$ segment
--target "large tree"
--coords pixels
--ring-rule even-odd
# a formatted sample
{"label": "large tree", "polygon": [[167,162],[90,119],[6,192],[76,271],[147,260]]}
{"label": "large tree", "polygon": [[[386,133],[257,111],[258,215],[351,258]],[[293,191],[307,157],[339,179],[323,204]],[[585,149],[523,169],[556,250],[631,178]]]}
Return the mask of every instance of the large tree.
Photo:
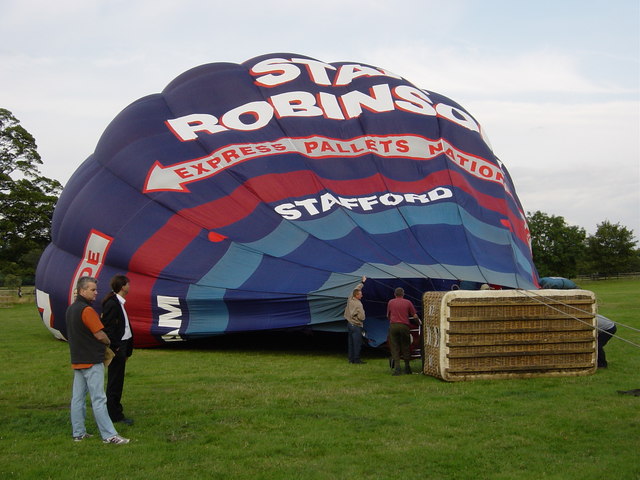
{"label": "large tree", "polygon": [[619,223],[613,224],[607,220],[598,225],[595,234],[589,236],[587,240],[588,250],[588,254],[591,264],[593,272],[608,275],[633,271],[632,269],[637,266],[637,253],[634,249],[637,242],[633,239],[633,231],[621,226]]}
{"label": "large tree", "polygon": [[559,276],[568,278],[575,277],[578,272],[578,267],[584,256],[586,247],[585,242],[586,234],[583,228],[568,225],[563,217],[550,215],[537,211],[527,214],[532,243],[533,259],[540,276]]}
{"label": "large tree", "polygon": [[62,188],[61,184],[56,180],[47,178],[40,173],[39,168],[42,163],[34,137],[25,129],[20,124],[10,111],[0,108],[0,273],[4,275],[10,274],[20,276],[28,280],[34,277],[38,256],[50,241],[50,228],[53,211]]}

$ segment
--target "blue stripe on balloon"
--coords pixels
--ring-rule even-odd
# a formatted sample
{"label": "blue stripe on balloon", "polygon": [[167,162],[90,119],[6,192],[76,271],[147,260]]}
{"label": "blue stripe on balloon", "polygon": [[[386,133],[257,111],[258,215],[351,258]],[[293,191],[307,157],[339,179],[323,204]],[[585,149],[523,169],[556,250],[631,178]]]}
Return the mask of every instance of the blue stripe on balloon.
{"label": "blue stripe on balloon", "polygon": [[229,248],[223,257],[200,279],[198,283],[208,286],[222,286],[226,288],[239,288],[254,272],[258,267],[262,261],[263,255],[259,252],[245,248],[240,245],[234,243]]}
{"label": "blue stripe on balloon", "polygon": [[[337,210],[321,218],[296,222],[311,235],[326,241],[344,238],[358,226],[371,235],[394,233],[405,230],[408,226],[412,227],[424,225],[438,226],[436,225],[463,226],[468,233],[484,242],[511,247],[512,254],[519,265],[526,269],[531,269],[529,261],[522,251],[513,244],[511,232],[503,227],[498,227],[481,221],[456,204],[448,202],[425,206],[405,206],[395,209],[375,213],[363,214],[348,211],[349,219],[344,217],[345,211]],[[483,256],[487,252],[480,251],[478,256]],[[424,214],[427,208],[428,215]]]}
{"label": "blue stripe on balloon", "polygon": [[188,291],[186,300],[189,311],[189,323],[185,333],[187,335],[193,335],[222,333],[226,331],[229,321],[229,315],[227,307],[224,300],[226,289],[195,284],[190,286]]}
{"label": "blue stripe on balloon", "polygon": [[283,257],[297,248],[301,245],[308,239],[309,235],[298,227],[287,221],[283,220],[277,228],[262,238],[256,241],[244,244],[246,246],[261,252],[277,257]]}

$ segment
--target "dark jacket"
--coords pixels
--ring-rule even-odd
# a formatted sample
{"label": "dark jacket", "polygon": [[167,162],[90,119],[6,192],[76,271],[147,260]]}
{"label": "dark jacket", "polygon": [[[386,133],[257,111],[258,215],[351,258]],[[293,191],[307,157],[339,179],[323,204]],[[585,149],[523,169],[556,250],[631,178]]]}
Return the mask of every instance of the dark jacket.
{"label": "dark jacket", "polygon": [[105,351],[106,345],[99,341],[89,329],[85,325],[82,320],[82,313],[87,308],[92,308],[90,302],[83,297],[78,295],[76,300],[68,308],[65,315],[68,341],[70,350],[71,364],[96,364],[104,361]]}
{"label": "dark jacket", "polygon": [[[111,348],[115,351],[122,347],[123,343],[122,338],[125,331],[125,314],[119,300],[115,294],[107,298],[103,304],[103,309],[101,319],[104,326],[104,330],[111,342]],[[131,356],[133,348],[133,337],[129,341],[125,342],[127,350],[125,355]]]}

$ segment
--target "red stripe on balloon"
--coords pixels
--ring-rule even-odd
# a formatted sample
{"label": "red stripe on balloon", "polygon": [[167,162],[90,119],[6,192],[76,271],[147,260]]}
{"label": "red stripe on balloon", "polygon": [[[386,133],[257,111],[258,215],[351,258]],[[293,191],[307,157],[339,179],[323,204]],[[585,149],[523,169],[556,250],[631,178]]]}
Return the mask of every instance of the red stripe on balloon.
{"label": "red stripe on balloon", "polygon": [[[128,274],[136,284],[132,292],[132,303],[138,307],[133,315],[143,319],[152,319],[152,292],[158,276],[203,230],[214,230],[233,224],[249,215],[262,203],[271,203],[313,195],[328,189],[336,194],[351,197],[370,194],[374,192],[415,193],[425,192],[437,187],[454,186],[466,192],[477,200],[480,206],[496,212],[508,218],[518,238],[526,244],[528,240],[522,218],[510,210],[505,199],[481,193],[471,186],[464,175],[456,171],[446,170],[433,173],[417,181],[403,181],[387,178],[379,173],[366,178],[354,180],[336,180],[321,178],[312,171],[304,170],[286,173],[261,175],[248,180],[226,196],[198,206],[181,210],[139,247],[131,259]],[[158,344],[157,340],[150,334],[151,323],[145,322],[144,337],[137,336],[137,344]],[[208,232],[208,238],[212,241],[220,241],[222,236],[214,232]]]}

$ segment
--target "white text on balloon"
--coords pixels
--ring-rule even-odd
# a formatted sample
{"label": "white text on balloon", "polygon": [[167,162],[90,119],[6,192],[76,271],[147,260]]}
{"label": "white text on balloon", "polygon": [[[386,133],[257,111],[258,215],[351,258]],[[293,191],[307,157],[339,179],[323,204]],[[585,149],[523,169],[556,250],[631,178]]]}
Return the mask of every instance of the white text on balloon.
{"label": "white text on balloon", "polygon": [[424,204],[452,197],[453,193],[449,188],[439,187],[421,194],[409,193],[400,194],[396,193],[385,193],[378,196],[354,197],[346,197],[336,196],[328,192],[321,195],[317,198],[309,198],[291,203],[284,203],[276,206],[274,210],[287,220],[296,220],[306,216],[313,216],[330,211],[338,207],[342,207],[354,211],[364,212],[373,210],[375,205],[386,207],[398,206],[402,204]]}
{"label": "white text on balloon", "polygon": [[264,100],[249,102],[226,112],[219,117],[209,113],[195,113],[167,120],[166,125],[180,141],[192,141],[197,139],[199,134],[214,134],[230,130],[241,131],[254,131],[265,127],[273,118],[302,117],[323,117],[335,120],[341,120],[357,118],[366,110],[372,113],[385,113],[396,109],[418,115],[439,117],[472,131],[480,133],[480,128],[476,121],[466,112],[456,107],[442,103],[433,105],[426,92],[408,85],[402,85],[392,89],[388,83],[372,86],[369,94],[354,90],[339,96],[324,92],[320,92],[317,97],[313,93],[304,91],[295,91],[278,94]]}

